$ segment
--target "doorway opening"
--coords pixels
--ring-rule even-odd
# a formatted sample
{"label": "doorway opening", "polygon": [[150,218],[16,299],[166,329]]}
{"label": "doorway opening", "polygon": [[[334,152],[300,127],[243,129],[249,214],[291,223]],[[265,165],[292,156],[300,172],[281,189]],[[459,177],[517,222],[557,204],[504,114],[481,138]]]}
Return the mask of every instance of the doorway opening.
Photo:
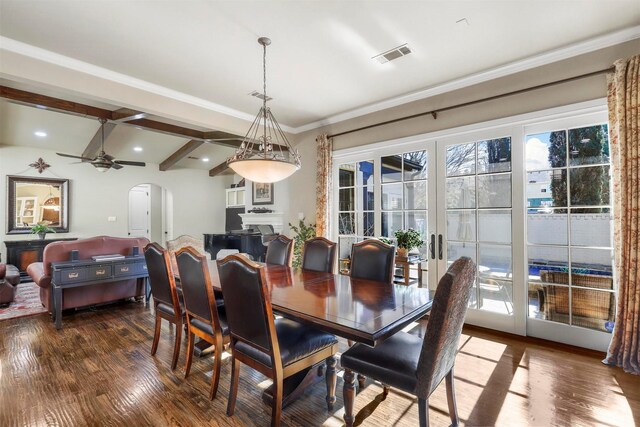
{"label": "doorway opening", "polygon": [[165,241],[173,239],[173,196],[170,190],[151,183],[145,183],[134,186],[129,190],[128,201],[128,236],[133,237],[145,237],[151,241],[160,243],[162,246]]}

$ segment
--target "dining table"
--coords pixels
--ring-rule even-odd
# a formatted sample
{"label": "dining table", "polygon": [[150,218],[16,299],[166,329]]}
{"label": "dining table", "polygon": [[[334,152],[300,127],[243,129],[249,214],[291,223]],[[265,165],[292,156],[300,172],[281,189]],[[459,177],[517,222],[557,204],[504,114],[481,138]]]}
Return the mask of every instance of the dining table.
{"label": "dining table", "polygon": [[[431,310],[432,296],[429,289],[353,278],[346,275],[312,271],[285,266],[264,264],[267,290],[274,312],[284,317],[313,326],[319,329],[351,341],[374,347],[415,321],[423,317]],[[311,368],[286,380],[284,385],[283,407],[298,397],[308,385],[312,384],[319,376],[315,369]],[[215,291],[222,291],[216,261],[212,260],[208,264],[212,286]],[[345,420],[349,426],[353,421],[353,398],[350,403],[345,400]],[[271,387],[263,395],[263,400],[268,404],[271,400]],[[354,376],[352,372],[345,372],[345,376]]]}

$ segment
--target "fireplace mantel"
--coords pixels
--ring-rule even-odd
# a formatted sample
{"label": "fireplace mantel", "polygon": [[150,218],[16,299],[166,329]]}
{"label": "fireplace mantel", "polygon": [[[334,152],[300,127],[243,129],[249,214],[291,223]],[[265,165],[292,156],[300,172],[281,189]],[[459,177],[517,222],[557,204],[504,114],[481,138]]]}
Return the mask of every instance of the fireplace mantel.
{"label": "fireplace mantel", "polygon": [[269,213],[251,213],[239,214],[242,219],[242,223],[243,229],[247,229],[249,225],[271,225],[276,233],[282,233],[284,224],[284,214],[281,212],[273,212]]}

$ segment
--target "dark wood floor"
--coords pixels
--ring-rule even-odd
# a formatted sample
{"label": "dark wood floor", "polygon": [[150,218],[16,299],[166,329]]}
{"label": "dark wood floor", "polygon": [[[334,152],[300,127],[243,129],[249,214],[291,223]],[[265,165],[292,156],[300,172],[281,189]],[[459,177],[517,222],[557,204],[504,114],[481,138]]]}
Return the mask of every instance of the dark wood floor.
{"label": "dark wood floor", "polygon": [[[183,380],[184,349],[177,371],[171,372],[170,365],[173,334],[165,324],[156,358],[150,355],[154,316],[140,303],[132,302],[64,316],[64,329],[56,332],[46,314],[0,322],[0,426],[45,425],[79,426],[88,425],[221,425],[269,425],[271,410],[261,402],[261,390],[269,385],[269,381],[246,366],[242,367],[235,417],[229,418],[225,414],[230,373],[229,358],[224,359],[218,398],[212,402],[207,399],[212,362],[211,358],[195,359],[189,380]],[[565,426],[600,425],[630,426],[640,422],[640,378],[600,364],[601,354],[467,328],[461,341],[455,374],[460,417],[465,425],[540,426],[561,425]],[[383,400],[381,386],[369,380],[356,399],[357,424],[367,426],[417,426],[417,403],[414,398],[394,390]],[[283,426],[342,426],[342,380],[338,378],[338,399],[333,413],[326,412],[324,382],[311,387],[303,398],[283,410]],[[444,385],[432,395],[430,410],[432,425],[449,425]],[[417,325],[411,332],[420,334],[423,325]]]}

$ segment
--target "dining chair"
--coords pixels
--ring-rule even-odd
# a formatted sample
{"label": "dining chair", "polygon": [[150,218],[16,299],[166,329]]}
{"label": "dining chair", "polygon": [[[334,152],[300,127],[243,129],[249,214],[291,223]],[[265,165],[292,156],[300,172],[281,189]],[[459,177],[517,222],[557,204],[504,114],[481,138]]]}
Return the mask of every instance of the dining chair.
{"label": "dining chair", "polygon": [[395,266],[395,247],[384,243],[378,240],[369,239],[352,245],[351,258],[351,265],[350,276],[353,278],[370,280],[389,283],[393,283],[394,270]]}
{"label": "dining chair", "polygon": [[446,383],[449,412],[453,427],[459,424],[454,389],[454,366],[460,337],[475,276],[475,265],[469,257],[462,257],[455,261],[441,279],[436,290],[424,338],[400,331],[374,348],[361,344],[356,344],[341,355],[341,366],[345,369],[343,390],[345,410],[345,420],[348,426],[352,425],[355,394],[355,372],[359,373],[378,380],[384,384],[384,395],[388,393],[390,385],[418,397],[420,426],[428,426],[428,398],[444,378]]}
{"label": "dining chair", "polygon": [[316,237],[305,241],[304,246],[303,245],[302,268],[304,270],[308,270],[335,274],[336,259],[337,251],[337,244],[323,237]]}
{"label": "dining chair", "polygon": [[338,341],[335,336],[285,318],[274,319],[264,268],[240,255],[231,255],[217,262],[221,287],[224,293],[232,354],[232,373],[227,412],[229,416],[233,416],[238,387],[240,363],[244,363],[273,380],[272,426],[280,426],[283,394],[283,380],[322,361],[326,363],[327,406],[331,409],[335,402],[336,372],[336,360],[334,356],[338,348]]}
{"label": "dining chair", "polygon": [[176,368],[180,351],[180,346],[184,315],[176,287],[174,275],[171,269],[170,253],[157,243],[153,242],[148,244],[144,249],[144,254],[146,262],[151,290],[153,296],[155,317],[155,329],[153,342],[151,351],[151,355],[155,355],[158,345],[161,328],[161,320],[165,319],[171,324],[175,324],[176,328],[173,357],[171,367],[172,370]]}
{"label": "dining chair", "polygon": [[267,264],[291,266],[293,251],[293,240],[283,235],[278,235],[277,237],[270,241],[266,251],[265,262]]}
{"label": "dining chair", "polygon": [[185,379],[189,375],[191,367],[196,336],[215,346],[213,371],[209,398],[214,399],[217,394],[224,344],[229,342],[229,331],[226,320],[225,306],[217,306],[214,294],[208,267],[207,257],[200,254],[194,247],[186,247],[179,250],[176,254],[176,259],[181,278],[188,331],[188,340],[185,370]]}

